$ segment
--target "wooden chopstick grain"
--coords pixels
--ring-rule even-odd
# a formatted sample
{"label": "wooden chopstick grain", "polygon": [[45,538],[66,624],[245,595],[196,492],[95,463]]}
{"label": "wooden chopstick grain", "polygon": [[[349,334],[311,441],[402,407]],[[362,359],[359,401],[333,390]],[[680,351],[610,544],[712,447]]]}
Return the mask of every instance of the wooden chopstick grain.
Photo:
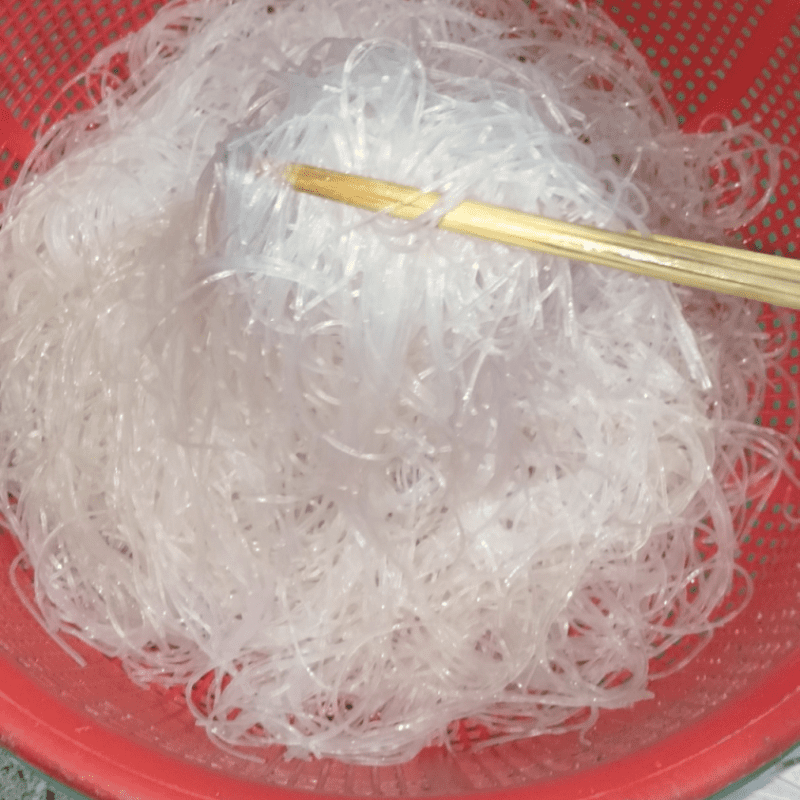
{"label": "wooden chopstick grain", "polygon": [[[437,224],[442,229],[547,253],[620,269],[693,287],[744,297],[800,310],[800,260],[658,235],[645,236],[632,232],[620,233],[552,219],[469,199],[442,216]],[[324,169],[303,164],[290,164],[283,170],[286,179],[296,190],[411,221],[434,208],[441,198],[439,194],[399,184]]]}

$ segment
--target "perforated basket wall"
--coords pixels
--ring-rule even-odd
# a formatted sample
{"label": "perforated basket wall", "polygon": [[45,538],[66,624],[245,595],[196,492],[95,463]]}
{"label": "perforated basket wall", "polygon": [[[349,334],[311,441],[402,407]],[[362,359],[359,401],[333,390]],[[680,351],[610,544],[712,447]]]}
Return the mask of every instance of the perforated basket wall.
{"label": "perforated basket wall", "polygon": [[[454,754],[431,748],[408,765],[382,768],[348,767],[333,761],[284,761],[276,748],[266,766],[246,762],[215,749],[195,726],[178,692],[136,689],[113,661],[83,649],[89,664],[82,670],[45,635],[21,605],[5,578],[0,578],[0,741],[63,781],[95,796],[157,800],[176,798],[282,798],[305,793],[355,797],[460,796],[479,791],[482,797],[593,798],[703,798],[748,773],[800,739],[800,532],[788,519],[800,512],[800,494],[786,481],[769,507],[762,509],[743,543],[741,559],[756,583],[754,602],[686,668],[654,684],[656,698],[626,710],[605,713],[584,742],[576,736],[554,736]],[[800,6],[789,0],[597,0],[645,54],[687,128],[697,128],[713,113],[750,123],[774,142],[800,149]],[[11,184],[29,148],[42,113],[57,118],[90,102],[79,85],[64,89],[98,49],[146,22],[159,4],[148,0],[0,0],[0,179]],[[792,256],[800,244],[800,161],[788,150],[783,157],[783,177],[766,210],[748,227],[735,233],[747,246]],[[765,308],[763,324],[778,340],[790,339],[781,372],[775,374],[760,422],[781,429],[790,428],[796,415],[794,386],[800,366],[799,323]],[[0,577],[17,552],[11,536],[0,535]],[[681,658],[680,645],[666,659]]]}

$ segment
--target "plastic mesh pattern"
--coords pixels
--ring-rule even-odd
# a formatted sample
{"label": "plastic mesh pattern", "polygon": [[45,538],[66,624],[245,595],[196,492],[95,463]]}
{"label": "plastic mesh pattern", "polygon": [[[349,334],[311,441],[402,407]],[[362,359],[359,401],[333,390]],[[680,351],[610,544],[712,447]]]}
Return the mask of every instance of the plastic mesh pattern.
{"label": "plastic mesh pattern", "polygon": [[[697,130],[709,116],[722,115],[737,123],[748,122],[769,141],[797,150],[800,125],[800,16],[794,3],[780,0],[712,0],[634,0],[625,3],[612,0],[596,1],[629,36],[636,47],[646,56],[672,102],[681,124]],[[782,157],[782,180],[767,210],[736,236],[750,248],[785,255],[797,254],[800,243],[800,215],[796,203],[800,178],[800,164],[795,153],[787,152]]]}
{"label": "plastic mesh pattern", "polygon": [[[77,713],[88,731],[98,729],[157,755],[197,770],[192,797],[206,797],[204,783],[213,774],[230,781],[230,797],[261,797],[275,797],[279,787],[338,796],[397,797],[465,794],[475,790],[529,789],[613,764],[665,742],[678,754],[692,727],[714,715],[730,721],[730,734],[741,724],[743,701],[794,658],[800,646],[800,530],[790,519],[800,516],[800,494],[787,482],[758,514],[743,541],[740,561],[755,579],[756,596],[741,616],[721,630],[688,667],[654,683],[655,698],[628,709],[603,714],[584,742],[575,735],[551,736],[490,748],[452,753],[429,749],[407,765],[381,768],[349,767],[334,761],[283,761],[277,748],[267,754],[266,765],[251,764],[217,750],[196,727],[180,692],[135,687],[115,663],[81,647],[89,665],[82,670],[50,641],[21,605],[7,581],[0,579],[0,670],[17,669],[59,706]],[[790,0],[596,0],[644,53],[687,129],[699,129],[717,114],[752,124],[765,138],[785,146],[782,179],[766,210],[737,236],[746,246],[792,256],[800,245],[800,162],[790,149],[800,147],[800,8]],[[148,21],[160,4],[151,0],[0,0],[0,180],[11,183],[32,143],[40,120],[53,121],[91,101],[77,77],[98,50]],[[800,368],[797,316],[781,317],[766,309],[762,325],[787,347],[782,367],[770,376],[771,388],[759,421],[780,430],[790,427],[797,416],[797,378]],[[60,764],[41,753],[40,761],[65,781],[80,779],[103,796],[128,796],[94,783],[86,766]],[[0,577],[17,550],[9,534],[0,534]],[[686,640],[663,655],[665,670],[696,643]],[[725,775],[715,777],[717,787],[742,776],[741,768],[733,764]],[[795,738],[800,738],[800,720],[793,721]],[[748,699],[747,714],[761,713]],[[670,796],[685,796],[678,786]],[[80,741],[82,725],[73,734]]]}
{"label": "plastic mesh pattern", "polygon": [[23,159],[32,146],[34,133],[42,120],[53,121],[73,111],[83,109],[89,101],[84,88],[75,81],[97,52],[110,43],[145,24],[163,3],[149,0],[6,0],[0,6],[0,175],[7,186],[11,182]]}

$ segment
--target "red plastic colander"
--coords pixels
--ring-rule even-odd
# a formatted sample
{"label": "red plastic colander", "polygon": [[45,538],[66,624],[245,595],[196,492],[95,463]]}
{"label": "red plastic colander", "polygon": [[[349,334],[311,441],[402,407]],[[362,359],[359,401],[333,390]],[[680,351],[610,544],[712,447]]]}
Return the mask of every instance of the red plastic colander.
{"label": "red plastic colander", "polygon": [[[9,533],[0,536],[0,743],[69,786],[96,797],[147,800],[260,799],[287,800],[301,797],[427,797],[559,800],[666,800],[704,798],[753,771],[800,740],[800,528],[788,520],[800,513],[800,493],[785,482],[743,537],[741,561],[756,582],[754,599],[686,668],[652,684],[656,696],[629,709],[603,713],[584,741],[576,735],[549,736],[453,754],[433,747],[406,765],[376,768],[347,766],[332,760],[284,761],[278,748],[263,766],[239,759],[216,749],[196,726],[178,691],[136,688],[116,663],[80,645],[89,665],[81,669],[39,628],[4,577],[18,547]],[[800,4],[795,0],[597,0],[647,57],[686,128],[698,127],[711,113],[750,123],[772,141],[800,151]],[[160,4],[151,0],[0,0],[0,178],[10,185],[30,148],[42,113],[60,117],[91,102],[79,85],[68,85],[99,49],[145,23]],[[780,184],[764,212],[738,235],[748,247],[791,255],[800,247],[800,161],[787,149]],[[766,308],[762,324],[788,345],[781,372],[773,374],[761,424],[787,429],[797,414],[790,387],[800,369],[799,324]],[[666,654],[665,660],[678,659],[693,642],[685,641]]]}

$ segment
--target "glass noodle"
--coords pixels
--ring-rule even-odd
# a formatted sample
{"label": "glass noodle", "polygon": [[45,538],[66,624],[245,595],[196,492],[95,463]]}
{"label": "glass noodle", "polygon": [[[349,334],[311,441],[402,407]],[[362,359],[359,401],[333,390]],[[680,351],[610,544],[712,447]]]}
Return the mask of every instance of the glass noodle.
{"label": "glass noodle", "polygon": [[[721,124],[716,132],[682,133],[642,59],[600,12],[562,2],[469,4],[442,0],[301,0],[269,6],[261,0],[168,3],[150,25],[98,55],[89,70],[98,105],[43,132],[19,183],[5,194],[0,241],[3,304],[0,314],[0,477],[5,515],[32,568],[37,614],[54,637],[74,636],[120,661],[134,682],[185,686],[187,704],[215,742],[255,758],[265,742],[285,743],[288,752],[377,764],[407,760],[428,744],[450,743],[462,719],[481,721],[490,741],[587,726],[602,708],[623,707],[648,696],[653,658],[690,633],[700,646],[724,619],[718,609],[735,584],[749,590],[749,577],[734,561],[748,499],[759,499],[786,464],[790,440],[753,426],[773,356],[757,326],[758,305],[441,232],[436,217],[466,196],[593,225],[719,240],[760,208],[770,194],[753,180],[754,133]],[[280,179],[280,163],[306,162],[442,192],[441,208],[410,224],[291,192]],[[125,52],[132,74],[120,82],[109,65]]]}

